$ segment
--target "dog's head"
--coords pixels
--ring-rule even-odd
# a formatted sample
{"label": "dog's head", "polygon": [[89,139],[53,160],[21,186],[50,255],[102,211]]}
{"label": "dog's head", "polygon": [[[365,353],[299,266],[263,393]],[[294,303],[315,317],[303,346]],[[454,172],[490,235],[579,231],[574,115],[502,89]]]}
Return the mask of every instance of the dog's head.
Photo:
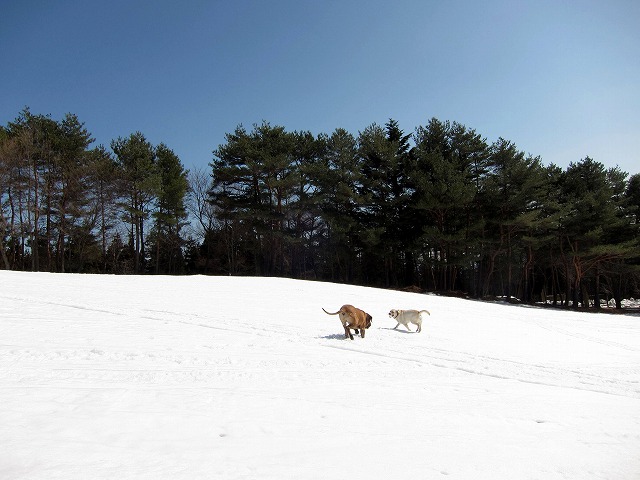
{"label": "dog's head", "polygon": [[366,314],[366,327],[367,329],[371,326],[372,322],[372,316],[368,314]]}
{"label": "dog's head", "polygon": [[396,309],[391,309],[389,313],[389,317],[393,318],[397,318],[399,314],[399,311]]}

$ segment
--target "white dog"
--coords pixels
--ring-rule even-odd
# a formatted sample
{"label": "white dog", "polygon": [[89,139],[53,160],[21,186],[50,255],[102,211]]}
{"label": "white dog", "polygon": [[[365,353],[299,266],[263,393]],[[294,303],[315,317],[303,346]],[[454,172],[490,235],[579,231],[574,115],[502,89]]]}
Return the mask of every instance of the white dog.
{"label": "white dog", "polygon": [[422,323],[422,312],[429,314],[431,313],[426,310],[404,310],[392,309],[389,313],[389,317],[394,319],[398,322],[395,328],[393,329],[397,329],[401,324],[405,326],[407,330],[411,331],[407,324],[411,323],[417,325],[417,329],[416,333],[419,333],[421,331]]}

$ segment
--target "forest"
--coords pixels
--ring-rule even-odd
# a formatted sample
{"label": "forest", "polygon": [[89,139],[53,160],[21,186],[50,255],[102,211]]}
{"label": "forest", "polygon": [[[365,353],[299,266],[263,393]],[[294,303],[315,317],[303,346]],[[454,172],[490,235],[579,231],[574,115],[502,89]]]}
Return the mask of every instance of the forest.
{"label": "forest", "polygon": [[494,298],[572,308],[600,308],[605,301],[622,309],[622,299],[640,296],[640,173],[631,175],[586,157],[563,169],[519,150],[513,142],[500,138],[491,144],[473,129],[459,123],[434,119],[406,134],[392,118],[383,126],[373,123],[355,135],[343,129],[315,135],[307,131],[290,131],[265,121],[248,129],[240,125],[213,150],[210,167],[187,171],[177,154],[163,143],[152,145],[140,131],[95,148],[91,134],[73,113],[59,120],[25,109],[0,129],[0,269],[35,271],[118,274],[187,274],[277,276],[431,292],[481,299]]}

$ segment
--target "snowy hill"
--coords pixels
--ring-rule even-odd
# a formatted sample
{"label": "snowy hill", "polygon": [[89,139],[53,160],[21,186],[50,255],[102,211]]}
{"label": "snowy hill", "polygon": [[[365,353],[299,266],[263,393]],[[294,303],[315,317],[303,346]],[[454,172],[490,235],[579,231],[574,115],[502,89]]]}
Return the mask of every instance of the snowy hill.
{"label": "snowy hill", "polygon": [[[640,317],[555,311],[334,284],[272,278],[111,276],[38,274],[0,271],[0,479],[494,479],[640,479]],[[358,306],[374,317],[365,339],[346,340],[338,317],[323,314],[321,307],[334,312],[345,302]],[[391,308],[424,308],[430,311],[420,334],[407,332],[386,315]]]}

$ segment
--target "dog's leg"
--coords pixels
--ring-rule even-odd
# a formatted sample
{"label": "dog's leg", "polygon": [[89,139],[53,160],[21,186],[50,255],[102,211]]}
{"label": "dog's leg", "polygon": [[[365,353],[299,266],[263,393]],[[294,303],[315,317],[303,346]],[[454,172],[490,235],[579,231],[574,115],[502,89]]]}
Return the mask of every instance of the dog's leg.
{"label": "dog's leg", "polygon": [[345,339],[348,338],[349,338],[352,340],[354,339],[353,335],[351,333],[350,329],[348,325],[346,325],[344,326],[345,332]]}
{"label": "dog's leg", "polygon": [[396,323],[398,324],[393,328],[396,329],[400,326],[400,323]]}
{"label": "dog's leg", "polygon": [[364,338],[365,336],[365,329],[363,328],[360,329],[361,337]]}
{"label": "dog's leg", "polygon": [[412,331],[409,327],[408,324],[406,324],[404,325],[409,332],[413,332]]}

